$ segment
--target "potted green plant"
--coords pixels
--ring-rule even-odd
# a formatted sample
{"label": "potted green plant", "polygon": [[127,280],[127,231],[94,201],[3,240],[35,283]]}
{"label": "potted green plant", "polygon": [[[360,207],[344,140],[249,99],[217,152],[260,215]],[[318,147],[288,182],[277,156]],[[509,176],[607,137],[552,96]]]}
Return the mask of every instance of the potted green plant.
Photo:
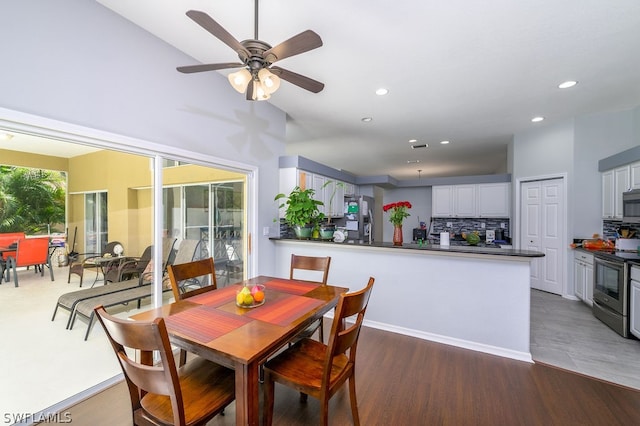
{"label": "potted green plant", "polygon": [[320,201],[313,199],[314,189],[302,189],[299,187],[295,187],[288,196],[282,193],[276,195],[274,201],[283,200],[279,207],[280,208],[286,207],[284,219],[286,223],[293,227],[295,233],[298,238],[310,238],[313,230],[324,217],[317,207],[324,204]]}
{"label": "potted green plant", "polygon": [[333,190],[329,199],[329,207],[327,217],[327,222],[320,225],[320,239],[331,240],[335,231],[335,224],[331,223],[332,215],[331,217],[332,210],[332,206],[335,195],[338,187],[344,188],[344,182],[336,181],[332,180],[328,180],[323,184],[322,189],[326,188],[328,186],[333,183]]}

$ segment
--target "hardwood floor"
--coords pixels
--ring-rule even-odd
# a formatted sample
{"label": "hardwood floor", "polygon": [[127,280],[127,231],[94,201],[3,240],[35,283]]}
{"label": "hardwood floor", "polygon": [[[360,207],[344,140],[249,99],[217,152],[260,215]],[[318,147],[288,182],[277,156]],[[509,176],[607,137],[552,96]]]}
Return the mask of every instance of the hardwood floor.
{"label": "hardwood floor", "polygon": [[[356,377],[361,425],[630,425],[640,423],[640,391],[585,376],[542,364],[533,364],[481,353],[370,328],[363,328],[360,340]],[[317,401],[311,398],[304,404],[299,402],[298,393],[276,384],[274,425],[302,425],[317,424],[319,409]],[[352,425],[347,388],[332,398],[330,405],[330,425]],[[226,410],[226,415],[214,418],[208,425],[235,425],[234,404]],[[109,425],[116,424],[102,414],[89,420],[92,425]],[[118,406],[122,406],[122,398],[128,398],[125,387],[120,385]],[[74,417],[74,423],[84,424],[81,419]],[[105,401],[96,402],[96,407],[104,406]]]}

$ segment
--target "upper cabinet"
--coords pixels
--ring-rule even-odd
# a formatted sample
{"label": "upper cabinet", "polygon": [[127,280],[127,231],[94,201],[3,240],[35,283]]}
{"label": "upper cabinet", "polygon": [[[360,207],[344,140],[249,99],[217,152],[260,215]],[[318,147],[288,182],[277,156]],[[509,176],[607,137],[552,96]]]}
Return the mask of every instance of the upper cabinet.
{"label": "upper cabinet", "polygon": [[[314,189],[314,199],[324,202],[324,206],[319,206],[319,210],[327,216],[336,217],[344,217],[344,195],[353,195],[355,192],[355,186],[351,184],[320,175],[295,168],[280,168],[280,193],[288,194],[292,191],[294,187],[298,186],[302,189]],[[280,218],[284,216],[284,209],[281,209]]]}
{"label": "upper cabinet", "polygon": [[[606,219],[621,220],[623,216],[622,198],[622,194],[632,188],[632,179],[636,179],[640,180],[638,173],[640,173],[640,163],[633,163],[635,164],[622,166],[612,170],[608,170],[602,173],[602,217]],[[635,170],[636,176],[632,176],[632,170]],[[640,181],[638,183],[640,188]]]}
{"label": "upper cabinet", "polygon": [[630,165],[630,187],[633,189],[640,189],[640,162],[638,162]]}
{"label": "upper cabinet", "polygon": [[490,184],[478,184],[478,217],[510,217],[510,183],[494,183]]}
{"label": "upper cabinet", "polygon": [[510,202],[509,204],[510,185],[507,181],[502,183],[458,185],[445,185],[432,187],[432,217],[502,217],[506,218],[510,217]]}

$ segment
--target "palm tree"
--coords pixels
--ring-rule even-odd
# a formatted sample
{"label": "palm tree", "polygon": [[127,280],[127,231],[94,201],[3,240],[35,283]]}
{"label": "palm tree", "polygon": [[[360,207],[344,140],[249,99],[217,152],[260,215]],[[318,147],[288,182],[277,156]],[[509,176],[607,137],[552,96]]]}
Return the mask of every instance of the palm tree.
{"label": "palm tree", "polygon": [[0,232],[11,232],[22,231],[28,234],[36,234],[48,232],[58,224],[64,224],[65,219],[66,183],[64,173],[53,171],[5,166],[0,166]]}

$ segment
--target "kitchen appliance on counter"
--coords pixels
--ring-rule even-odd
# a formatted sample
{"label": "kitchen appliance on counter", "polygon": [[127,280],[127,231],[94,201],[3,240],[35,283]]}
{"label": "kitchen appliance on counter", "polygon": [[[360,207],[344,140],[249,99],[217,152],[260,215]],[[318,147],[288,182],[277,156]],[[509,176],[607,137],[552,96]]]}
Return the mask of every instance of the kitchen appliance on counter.
{"label": "kitchen appliance on counter", "polygon": [[615,242],[615,249],[619,251],[626,251],[633,252],[637,251],[637,250],[640,245],[640,239],[632,238],[618,238]]}
{"label": "kitchen appliance on counter", "polygon": [[629,223],[640,224],[640,189],[636,189],[623,193],[623,222]]}
{"label": "kitchen appliance on counter", "polygon": [[496,237],[496,234],[494,230],[487,230],[485,234],[485,239],[487,244],[491,244],[495,241]]}
{"label": "kitchen appliance on counter", "polygon": [[427,240],[427,229],[421,228],[414,228],[413,231],[413,242],[422,240],[420,241],[426,242]]}

